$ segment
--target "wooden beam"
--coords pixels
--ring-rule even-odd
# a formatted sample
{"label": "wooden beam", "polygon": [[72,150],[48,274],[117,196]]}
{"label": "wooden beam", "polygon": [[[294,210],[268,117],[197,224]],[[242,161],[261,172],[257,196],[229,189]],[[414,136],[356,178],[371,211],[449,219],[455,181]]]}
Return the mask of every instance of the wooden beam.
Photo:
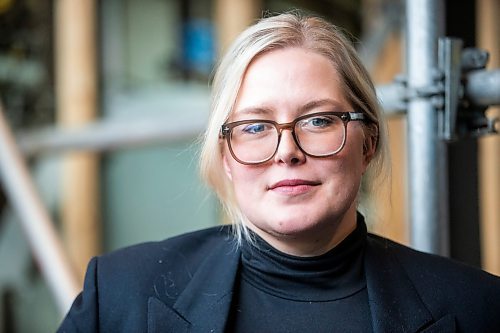
{"label": "wooden beam", "polygon": [[[57,119],[60,126],[68,128],[74,128],[82,126],[96,118],[97,110],[96,30],[96,4],[94,0],[57,0],[55,4],[56,68]],[[98,253],[100,249],[100,228],[98,220],[99,205],[98,176],[98,157],[91,153],[74,152],[66,155],[63,160],[61,218],[64,238],[68,253],[78,277],[82,280],[86,266],[90,258]]]}
{"label": "wooden beam", "polygon": [[[371,218],[370,225],[371,231],[389,238],[401,243],[409,245],[409,227],[407,215],[407,188],[406,123],[406,116],[386,116],[389,138],[389,147],[391,154],[391,175],[381,188],[377,188],[372,198],[374,209],[368,214]],[[392,81],[397,74],[401,73],[403,67],[402,63],[403,45],[400,32],[395,30],[388,33],[377,57],[371,73],[373,79],[376,84],[384,84]],[[381,5],[373,1],[364,1],[366,13],[380,12],[375,9]],[[376,19],[373,16],[365,19]]]}
{"label": "wooden beam", "polygon": [[[479,163],[480,209],[481,221],[481,238],[482,264],[484,269],[496,275],[500,275],[500,155],[500,135],[494,135],[479,139],[478,155]],[[500,13],[500,0],[477,0],[476,5],[477,39],[479,47],[487,50],[490,54],[489,68],[500,68],[500,25],[499,21]],[[500,117],[500,108],[496,107],[488,110],[489,115]]]}
{"label": "wooden beam", "polygon": [[261,17],[262,7],[262,0],[216,0],[214,5],[215,11],[215,18],[219,51],[221,54],[230,44],[236,37],[242,31]]}

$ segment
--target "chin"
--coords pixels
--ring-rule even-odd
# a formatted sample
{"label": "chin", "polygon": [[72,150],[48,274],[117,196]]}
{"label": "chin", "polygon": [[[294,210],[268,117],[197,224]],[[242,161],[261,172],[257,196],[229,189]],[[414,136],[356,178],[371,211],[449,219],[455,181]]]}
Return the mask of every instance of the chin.
{"label": "chin", "polygon": [[271,232],[277,235],[295,237],[308,234],[322,228],[320,223],[316,223],[308,221],[306,223],[304,218],[295,218],[292,220],[281,220],[272,222],[268,224],[269,228]]}

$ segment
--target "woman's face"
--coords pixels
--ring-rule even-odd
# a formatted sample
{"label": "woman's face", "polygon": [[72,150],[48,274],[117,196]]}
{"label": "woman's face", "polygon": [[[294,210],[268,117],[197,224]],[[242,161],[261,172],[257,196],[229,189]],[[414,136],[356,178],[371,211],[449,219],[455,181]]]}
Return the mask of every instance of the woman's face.
{"label": "woman's face", "polygon": [[[320,158],[307,156],[297,147],[289,130],[284,130],[277,152],[271,160],[259,165],[243,165],[232,158],[226,143],[223,153],[225,171],[232,184],[241,211],[248,219],[250,228],[277,249],[293,255],[308,256],[321,254],[332,248],[356,227],[356,199],[362,176],[373,153],[373,144],[369,141],[367,152],[363,150],[364,135],[361,121],[350,121],[347,127],[347,140],[342,151],[332,157]],[[251,119],[267,119],[285,123],[305,114],[317,112],[340,111],[354,111],[342,92],[339,76],[330,61],[322,55],[300,48],[286,48],[268,52],[253,60],[246,73],[231,117],[230,122]]]}

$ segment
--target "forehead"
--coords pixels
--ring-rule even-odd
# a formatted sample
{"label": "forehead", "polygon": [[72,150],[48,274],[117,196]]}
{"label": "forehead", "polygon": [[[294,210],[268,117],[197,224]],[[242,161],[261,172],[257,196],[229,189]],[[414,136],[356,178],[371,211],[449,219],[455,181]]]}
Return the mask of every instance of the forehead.
{"label": "forehead", "polygon": [[327,108],[330,112],[348,107],[344,94],[342,81],[335,67],[327,57],[312,51],[301,48],[285,48],[264,53],[253,60],[248,67],[243,78],[233,111],[234,116],[245,113],[263,113],[290,112],[298,115],[311,109],[320,108]]}

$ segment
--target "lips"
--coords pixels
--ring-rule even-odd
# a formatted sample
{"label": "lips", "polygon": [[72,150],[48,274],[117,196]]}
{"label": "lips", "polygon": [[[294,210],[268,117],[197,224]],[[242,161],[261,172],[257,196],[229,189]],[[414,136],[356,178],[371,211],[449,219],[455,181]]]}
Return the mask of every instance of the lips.
{"label": "lips", "polygon": [[269,190],[286,194],[301,194],[309,191],[311,188],[320,184],[319,182],[300,179],[286,179],[275,183],[268,187],[268,191]]}

